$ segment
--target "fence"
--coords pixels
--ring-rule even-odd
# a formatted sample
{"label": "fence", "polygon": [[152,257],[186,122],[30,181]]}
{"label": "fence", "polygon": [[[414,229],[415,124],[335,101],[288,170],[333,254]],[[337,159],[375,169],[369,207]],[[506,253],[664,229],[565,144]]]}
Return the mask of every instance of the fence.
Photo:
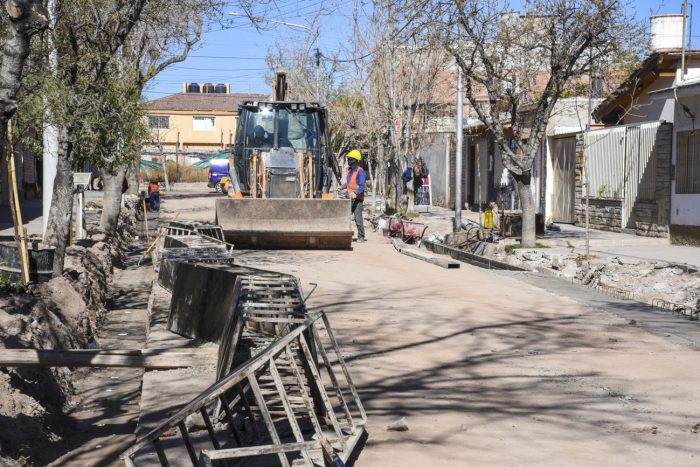
{"label": "fence", "polygon": [[622,200],[622,228],[635,228],[634,205],[637,200],[654,200],[656,187],[656,142],[660,127],[663,122],[659,121],[637,125],[621,126],[591,131],[584,135],[585,174],[588,184],[586,190],[587,196],[595,198],[613,198]]}

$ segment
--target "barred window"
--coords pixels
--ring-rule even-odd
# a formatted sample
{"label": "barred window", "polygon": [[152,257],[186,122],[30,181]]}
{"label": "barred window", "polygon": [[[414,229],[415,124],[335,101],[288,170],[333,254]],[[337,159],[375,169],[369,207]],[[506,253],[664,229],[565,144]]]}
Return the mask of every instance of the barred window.
{"label": "barred window", "polygon": [[700,132],[679,132],[677,135],[677,156],[675,174],[677,194],[696,194],[700,193]]}
{"label": "barred window", "polygon": [[148,115],[148,124],[149,128],[153,130],[160,129],[170,129],[169,120],[169,116],[155,115]]}

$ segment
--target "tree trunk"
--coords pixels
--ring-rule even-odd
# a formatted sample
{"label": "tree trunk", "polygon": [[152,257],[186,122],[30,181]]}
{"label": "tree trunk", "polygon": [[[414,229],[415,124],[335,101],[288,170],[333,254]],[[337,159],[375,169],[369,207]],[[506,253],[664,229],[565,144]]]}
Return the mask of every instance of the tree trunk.
{"label": "tree trunk", "polygon": [[534,247],[536,242],[535,207],[531,187],[531,177],[527,176],[515,176],[520,203],[522,211],[522,237],[521,242],[523,246],[530,247]]}
{"label": "tree trunk", "polygon": [[58,278],[63,272],[66,249],[69,243],[73,206],[73,176],[72,163],[74,146],[70,134],[70,130],[62,126],[59,131],[59,145],[56,176],[54,180],[53,194],[46,232],[44,240],[47,245],[54,248],[53,276]]}
{"label": "tree trunk", "polygon": [[105,233],[109,237],[116,235],[119,215],[121,211],[121,199],[123,182],[126,176],[127,166],[125,165],[118,168],[115,174],[111,174],[109,170],[102,171],[102,177],[104,181],[103,192],[103,206],[100,223],[100,227]]}
{"label": "tree trunk", "polygon": [[4,14],[3,19],[6,23],[7,28],[2,49],[2,57],[0,63],[0,125],[3,133],[0,139],[0,154],[4,154],[6,139],[5,131],[9,120],[16,111],[17,107],[17,94],[21,84],[22,74],[24,65],[30,53],[30,42],[33,35],[47,27],[48,23],[47,14],[40,0],[19,0],[12,2],[3,2]]}
{"label": "tree trunk", "polygon": [[140,173],[140,164],[141,156],[139,152],[129,166],[126,176],[127,177],[128,187],[127,193],[130,195],[139,195]]}

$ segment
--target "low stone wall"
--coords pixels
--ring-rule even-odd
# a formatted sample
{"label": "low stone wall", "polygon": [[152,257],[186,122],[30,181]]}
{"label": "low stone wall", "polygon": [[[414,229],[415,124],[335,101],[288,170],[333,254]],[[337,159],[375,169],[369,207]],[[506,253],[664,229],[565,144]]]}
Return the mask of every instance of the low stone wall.
{"label": "low stone wall", "polygon": [[635,232],[637,235],[651,237],[668,237],[669,233],[669,229],[667,224],[661,224],[658,222],[659,216],[659,208],[657,203],[645,201],[639,201],[634,204],[635,226]]}
{"label": "low stone wall", "polygon": [[[659,128],[656,139],[655,148],[655,165],[648,169],[653,171],[654,183],[654,199],[637,200],[634,205],[635,235],[654,237],[669,237],[670,202],[671,188],[671,158],[673,125],[669,123],[663,123]],[[622,230],[622,201],[613,199],[590,198],[590,227],[594,229],[618,232]],[[585,225],[585,197],[583,193],[583,167],[584,159],[583,136],[578,135],[576,145],[575,190],[575,216],[577,225]],[[625,157],[622,153],[610,154],[610,157]]]}
{"label": "low stone wall", "polygon": [[[607,199],[591,198],[589,201],[589,225],[592,229],[616,232],[620,232],[622,228],[622,204],[621,200],[615,199]],[[577,204],[575,208],[576,224],[581,226],[585,225],[586,217],[586,206],[585,201],[581,204]]]}

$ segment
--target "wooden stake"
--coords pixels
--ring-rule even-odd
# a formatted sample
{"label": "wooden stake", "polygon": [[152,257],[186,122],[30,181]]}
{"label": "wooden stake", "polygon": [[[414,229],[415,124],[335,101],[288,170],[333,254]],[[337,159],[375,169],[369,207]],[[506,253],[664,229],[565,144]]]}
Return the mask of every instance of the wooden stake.
{"label": "wooden stake", "polygon": [[29,271],[29,263],[26,239],[26,232],[24,228],[19,200],[15,165],[14,154],[14,150],[12,138],[12,122],[10,118],[7,127],[8,165],[10,177],[10,182],[12,189],[12,199],[11,208],[18,250],[20,256],[22,280],[25,285],[30,282]]}
{"label": "wooden stake", "polygon": [[146,200],[144,197],[143,202],[143,206],[144,218],[145,226],[147,241],[150,241],[149,231],[148,222],[148,214],[146,202]]}

